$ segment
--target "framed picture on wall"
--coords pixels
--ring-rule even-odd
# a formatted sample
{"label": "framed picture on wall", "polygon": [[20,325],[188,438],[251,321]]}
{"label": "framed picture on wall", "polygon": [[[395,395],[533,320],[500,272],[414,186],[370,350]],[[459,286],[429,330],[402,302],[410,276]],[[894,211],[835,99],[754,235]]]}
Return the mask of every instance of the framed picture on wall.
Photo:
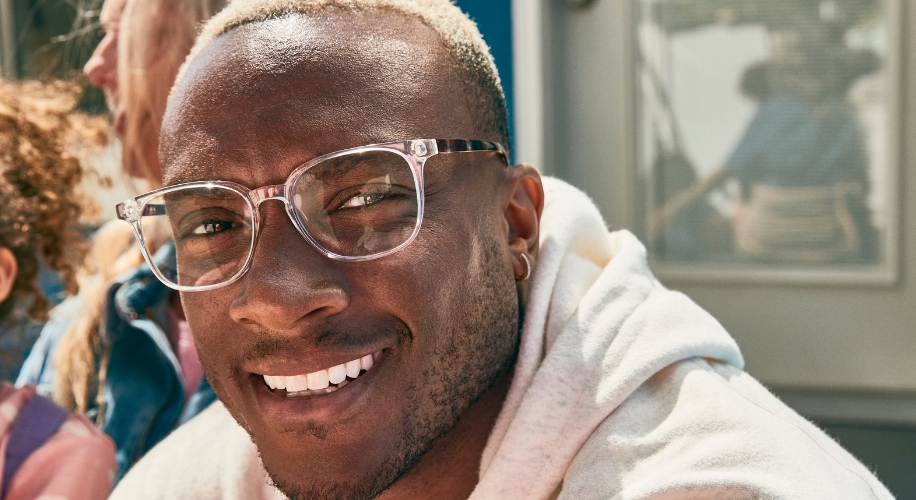
{"label": "framed picture on wall", "polygon": [[889,284],[896,281],[899,239],[898,167],[900,106],[900,0],[632,0],[635,143],[643,234],[658,275],[675,279],[817,283]]}

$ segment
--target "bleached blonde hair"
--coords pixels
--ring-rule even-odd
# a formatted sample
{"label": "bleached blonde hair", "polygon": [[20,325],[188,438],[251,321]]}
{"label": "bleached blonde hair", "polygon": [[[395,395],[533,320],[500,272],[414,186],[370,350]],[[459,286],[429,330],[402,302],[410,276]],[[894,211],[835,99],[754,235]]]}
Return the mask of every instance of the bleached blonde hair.
{"label": "bleached blonde hair", "polygon": [[366,11],[388,10],[418,19],[433,30],[441,39],[461,68],[465,70],[480,94],[478,98],[489,116],[484,117],[487,128],[497,132],[505,146],[509,148],[508,119],[505,98],[495,62],[476,24],[463,12],[449,0],[232,0],[230,4],[206,24],[199,35],[193,48],[178,73],[174,86],[179,85],[189,66],[199,53],[219,36],[239,26],[295,14],[317,14],[330,9],[356,13]]}

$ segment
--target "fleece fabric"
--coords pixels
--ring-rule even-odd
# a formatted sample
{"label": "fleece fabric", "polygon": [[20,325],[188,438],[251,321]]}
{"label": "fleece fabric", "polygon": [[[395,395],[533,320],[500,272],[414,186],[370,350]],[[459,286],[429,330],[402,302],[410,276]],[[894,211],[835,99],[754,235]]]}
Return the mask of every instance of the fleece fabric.
{"label": "fleece fabric", "polygon": [[[582,192],[558,180],[544,178],[546,203],[541,222],[541,244],[528,298],[519,355],[510,390],[482,457],[479,482],[471,500],[594,500],[752,499],[892,499],[891,495],[865,467],[820,430],[795,413],[742,370],[744,363],[737,345],[718,322],[683,294],[666,289],[648,270],[645,247],[628,231],[609,232],[595,205]],[[250,442],[218,403],[171,435],[144,458],[120,484],[112,499],[158,498],[247,499],[262,491],[264,473]],[[254,486],[237,478],[262,481]]]}
{"label": "fleece fabric", "polygon": [[[6,488],[6,495],[2,500],[103,500],[108,497],[117,468],[115,457],[115,449],[113,441],[82,415],[70,414],[54,434],[28,455],[6,485],[0,476],[0,491]],[[35,385],[27,385],[18,389],[4,382],[0,382],[0,472],[4,467],[8,448],[13,438],[13,430],[19,417],[27,418],[29,414],[23,414],[23,410],[36,393]],[[34,435],[26,441],[34,442]],[[19,437],[29,435],[24,432]]]}

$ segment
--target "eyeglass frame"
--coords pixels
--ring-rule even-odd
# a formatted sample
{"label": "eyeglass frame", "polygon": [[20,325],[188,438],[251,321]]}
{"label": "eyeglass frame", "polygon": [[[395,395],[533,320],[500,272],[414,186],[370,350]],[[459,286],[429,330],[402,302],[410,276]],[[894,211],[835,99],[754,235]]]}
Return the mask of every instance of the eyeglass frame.
{"label": "eyeglass frame", "polygon": [[[316,157],[297,166],[287,177],[283,184],[261,186],[253,189],[231,181],[194,181],[163,187],[129,199],[116,205],[116,217],[130,224],[143,256],[153,273],[163,284],[177,291],[207,291],[232,284],[246,274],[251,267],[259,237],[260,204],[269,200],[282,201],[289,218],[301,236],[322,254],[331,259],[343,261],[367,261],[387,256],[401,250],[411,243],[419,233],[423,220],[425,199],[423,174],[426,160],[441,153],[480,152],[496,152],[502,156],[507,166],[511,165],[509,156],[504,146],[497,142],[465,139],[414,139],[373,144],[344,149]],[[322,247],[300,221],[293,202],[288,196],[294,185],[305,172],[316,165],[337,157],[373,151],[392,152],[404,158],[410,166],[417,189],[417,217],[413,232],[403,243],[389,250],[365,256],[347,256],[334,253]],[[155,263],[147,245],[140,221],[144,215],[157,215],[154,207],[146,205],[149,201],[170,192],[195,187],[201,188],[216,187],[230,190],[240,195],[246,202],[251,212],[252,227],[251,246],[245,262],[238,272],[230,278],[220,283],[198,286],[179,285],[166,278]]]}

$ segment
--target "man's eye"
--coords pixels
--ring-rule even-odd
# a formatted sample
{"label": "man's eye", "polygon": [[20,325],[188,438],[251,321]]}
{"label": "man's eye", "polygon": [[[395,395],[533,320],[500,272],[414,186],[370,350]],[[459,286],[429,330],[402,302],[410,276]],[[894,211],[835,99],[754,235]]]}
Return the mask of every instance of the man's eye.
{"label": "man's eye", "polygon": [[232,222],[226,221],[208,221],[199,225],[193,229],[192,234],[198,235],[211,234],[231,229],[234,225]]}
{"label": "man's eye", "polygon": [[339,208],[352,208],[363,207],[380,201],[387,197],[387,194],[383,193],[361,193],[350,198],[343,203]]}

